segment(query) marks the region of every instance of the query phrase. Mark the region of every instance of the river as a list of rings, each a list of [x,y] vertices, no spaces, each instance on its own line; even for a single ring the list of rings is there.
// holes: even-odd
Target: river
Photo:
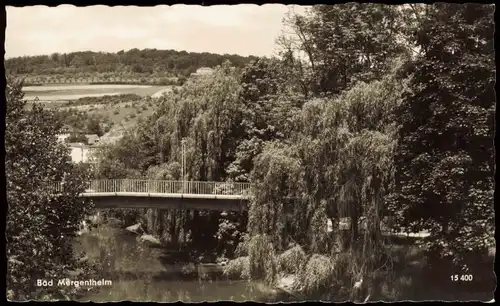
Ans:
[[[87,255],[89,261],[99,262],[103,267],[98,271],[103,280],[111,280],[112,284],[108,286],[103,286],[94,291],[86,293],[80,301],[119,301],[123,300],[169,302],[179,301],[188,302],[219,301],[249,301],[272,302],[282,299],[276,292],[257,282],[239,281],[230,280],[223,276],[221,267],[215,264],[202,264],[196,265],[189,262],[176,261],[176,253],[165,249],[150,246],[138,241],[136,235],[125,230],[107,225],[101,225],[90,232],[82,234],[79,238],[78,250],[83,250]]]

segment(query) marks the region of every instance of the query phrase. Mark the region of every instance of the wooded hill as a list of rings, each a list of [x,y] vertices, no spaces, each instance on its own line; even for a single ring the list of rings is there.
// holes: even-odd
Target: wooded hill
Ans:
[[[6,73],[25,76],[28,83],[42,84],[49,83],[108,83],[112,82],[170,84],[176,82],[178,78],[184,78],[195,72],[198,68],[205,67],[213,68],[228,60],[236,67],[243,67],[252,60],[258,58],[253,56],[245,57],[237,55],[187,52],[183,51],[148,49],[141,50],[137,49],[126,51],[121,51],[114,53],[94,52],[90,51],[67,53],[56,53],[48,55],[15,57],[5,60]]]

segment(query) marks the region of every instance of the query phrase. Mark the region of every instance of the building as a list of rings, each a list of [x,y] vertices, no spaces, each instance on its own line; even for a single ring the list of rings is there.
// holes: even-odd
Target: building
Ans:
[[[57,135],[58,139],[58,141],[63,142],[63,144],[70,135],[70,133],[62,133],[64,134],[59,134]]]
[[[198,69],[197,70],[195,73],[191,73],[191,77],[199,77],[208,76],[212,75],[215,71],[214,69],[207,67],[202,67]]]
[[[81,163],[79,162],[88,163],[95,163],[95,155],[94,155],[97,150],[101,148],[101,146],[92,145],[94,146],[92,146],[86,145],[82,143],[69,143],[68,146],[69,147],[71,151],[70,152],[71,158],[74,163]]]
[[[100,138],[97,134],[86,134],[85,136],[87,139],[87,144],[90,145],[95,145],[99,142]],[[65,143],[67,140],[72,134],[73,133],[63,133],[57,135],[59,141]]]
[[[67,140],[71,135],[71,133],[65,133],[57,135],[59,141],[67,144],[70,150],[70,154],[71,158],[74,163],[78,163],[82,162],[87,163],[94,163],[96,162],[94,157],[95,153],[98,149],[102,148],[104,146],[98,145],[100,138],[97,134],[88,134],[84,136],[87,138],[87,144],[82,143],[78,142],[66,143]]]
[[[88,141],[88,145],[93,145],[97,144],[99,140],[99,136],[96,134],[88,134],[86,135],[85,135]]]

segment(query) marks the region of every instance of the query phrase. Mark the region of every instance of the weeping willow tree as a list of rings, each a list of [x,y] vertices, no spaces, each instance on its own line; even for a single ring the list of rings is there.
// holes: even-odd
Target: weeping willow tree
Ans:
[[[147,134],[151,134],[156,144],[155,154],[160,163],[176,161],[180,163],[181,153],[181,142],[184,137],[187,141],[186,148],[186,160],[187,180],[220,181],[226,178],[225,168],[233,161],[241,118],[241,109],[238,94],[240,90],[239,75],[227,62],[222,67],[218,68],[212,77],[191,81],[185,84],[179,92],[164,97],[155,113],[150,119],[151,123],[142,136],[146,138]]]
[[[138,125],[126,134],[124,138],[105,155],[100,168],[101,175],[114,175],[118,178],[128,178],[131,172],[137,177],[162,180],[223,181],[227,179],[226,167],[234,161],[241,130],[242,111],[240,95],[240,74],[227,62],[215,70],[214,74],[208,78],[189,80],[181,89],[163,97],[158,102],[158,107],[152,116],[138,123]],[[202,242],[206,234],[196,225],[193,233],[188,230],[190,222],[202,222],[215,223],[218,213],[208,212],[190,212],[183,210],[176,210],[161,212],[150,210],[145,213],[143,222],[151,232],[164,237],[168,241],[175,243],[179,241],[186,242],[190,237],[198,237]],[[181,177],[181,162],[182,148],[181,141],[186,139],[186,172],[185,177]],[[205,230],[213,228],[209,225]]]
[[[384,259],[380,224],[384,211],[384,198],[391,190],[393,183],[393,161],[396,128],[393,123],[392,111],[399,102],[405,83],[393,73],[380,80],[369,83],[360,83],[334,99],[314,99],[304,104],[300,112],[294,116],[295,130],[288,142],[294,145],[269,144],[256,160],[251,179],[255,185],[254,196],[249,214],[249,241],[256,239],[261,242],[247,243],[250,267],[273,261],[271,254],[282,252],[291,241],[300,245],[308,255],[298,272],[300,287],[310,294],[320,291],[326,294],[336,288],[351,287],[362,278],[374,279],[373,275],[380,267]],[[341,272],[331,267],[341,262],[342,254],[350,254],[351,260],[346,263],[349,267],[343,275],[348,277],[343,281],[332,281],[333,274]],[[265,273],[259,273],[267,280],[275,280],[280,271],[273,266]],[[357,223],[362,216],[366,218],[367,225],[362,235]],[[289,220],[283,210],[287,202],[293,202]],[[322,285],[311,283],[314,275],[323,275]],[[350,230],[342,229],[340,225],[345,218],[350,219]],[[333,231],[328,230],[328,219],[332,222]]]
[[[292,148],[279,143],[269,143],[262,154],[256,159],[256,166],[252,174],[252,179],[255,183],[253,190],[254,199],[249,211],[248,229],[250,234],[262,234],[270,236],[274,246],[279,249],[283,248],[286,241],[282,239],[286,234],[285,230],[286,226],[285,221],[285,217],[287,212],[283,199],[292,198],[297,195],[294,189],[297,185],[301,169],[300,168],[299,160],[290,155]]]
[[[215,71],[214,77],[189,82],[176,94],[167,96],[154,116],[152,126],[157,144],[157,159],[164,163],[180,163],[182,138],[186,139],[186,180],[205,181],[225,181],[227,176],[225,169],[233,160],[238,137],[238,129],[241,119],[238,93],[240,89],[238,73],[227,63]],[[191,238],[199,242],[207,242],[205,231],[213,228],[210,224],[217,220],[218,213],[197,211],[191,212],[180,210],[175,212],[168,212],[169,216],[164,219],[170,226],[170,236],[179,235],[183,243],[188,242]],[[189,226],[194,222],[198,226]],[[200,222],[208,223],[202,226]]]

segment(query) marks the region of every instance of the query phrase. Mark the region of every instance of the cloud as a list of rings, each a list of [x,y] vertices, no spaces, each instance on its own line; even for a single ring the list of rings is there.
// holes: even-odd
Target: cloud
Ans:
[[[113,52],[135,48],[179,49],[195,52],[206,52],[248,55],[271,55],[275,46],[275,41],[282,27],[281,21],[288,9],[286,5],[269,4],[261,6],[244,4],[229,6],[213,6],[207,7],[182,5],[147,7],[137,7],[125,6],[111,7],[103,6],[77,7],[70,5],[63,5],[56,7],[39,6],[23,7],[7,7],[6,50],[6,57],[87,50]]]

